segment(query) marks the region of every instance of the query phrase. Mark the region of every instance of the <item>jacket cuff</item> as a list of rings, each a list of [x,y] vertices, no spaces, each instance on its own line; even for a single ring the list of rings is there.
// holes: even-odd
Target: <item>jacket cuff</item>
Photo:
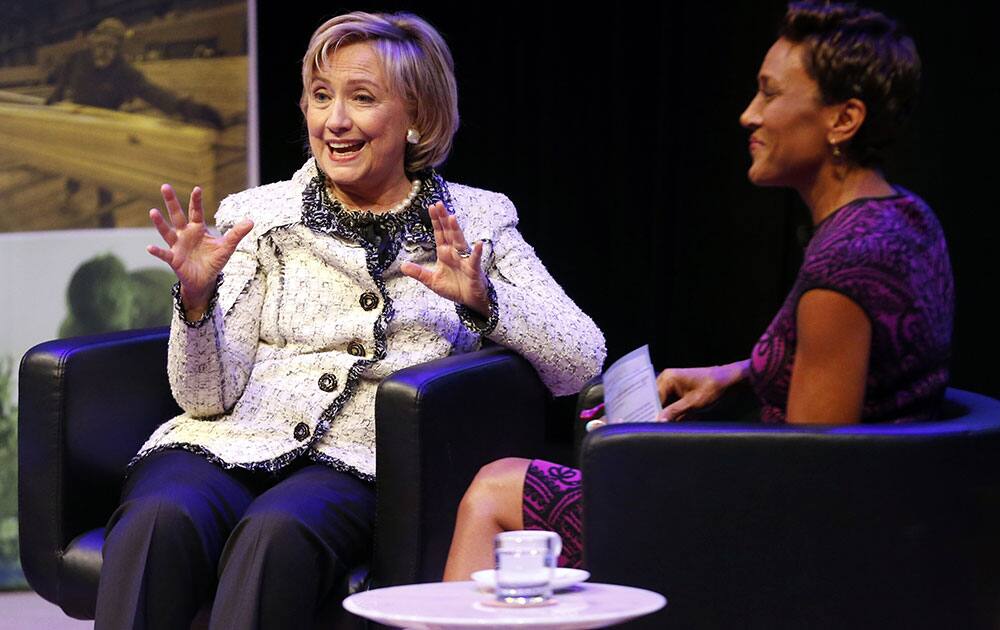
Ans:
[[[203,316],[197,320],[191,321],[188,317],[180,296],[180,282],[175,283],[171,290],[171,293],[174,299],[174,307],[179,316],[180,320],[187,326],[191,328],[199,328],[213,317],[219,294],[218,290],[224,280],[223,273],[220,272],[217,276],[213,292]]]
[[[457,312],[461,322],[467,329],[476,334],[482,336],[486,336],[492,333],[495,329],[499,320],[499,311],[496,292],[491,280],[487,276],[486,281],[487,298],[489,305],[489,317],[485,320],[482,315],[464,305],[456,304]]]

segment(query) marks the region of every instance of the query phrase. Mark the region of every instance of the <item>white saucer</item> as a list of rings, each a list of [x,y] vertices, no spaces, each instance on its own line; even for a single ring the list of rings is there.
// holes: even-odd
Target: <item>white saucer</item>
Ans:
[[[574,585],[585,581],[590,577],[590,573],[585,570],[569,568],[556,568],[554,572],[553,583],[553,589],[557,591],[566,589]],[[495,570],[489,569],[474,572],[470,577],[476,582],[480,589],[492,591],[496,587],[495,574]]]

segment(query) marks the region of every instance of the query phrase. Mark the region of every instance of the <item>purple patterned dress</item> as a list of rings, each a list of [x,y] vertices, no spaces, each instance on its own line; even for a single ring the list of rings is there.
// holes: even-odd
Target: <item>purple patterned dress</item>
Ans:
[[[533,460],[527,470],[524,482],[522,508],[525,529],[554,531],[560,535],[563,546],[558,563],[560,567],[581,568],[582,564],[582,479],[580,470],[541,460]]]
[[[885,198],[858,199],[842,207],[819,224],[806,250],[803,264],[787,300],[752,351],[750,379],[762,404],[762,421],[784,422],[796,341],[796,311],[799,299],[809,289],[828,289],[844,294],[865,310],[872,324],[871,352],[862,417],[863,422],[933,419],[947,384],[954,301],[953,279],[946,245],[940,225],[929,207],[918,196],[898,188],[899,194]],[[582,562],[582,480],[579,470],[535,459],[526,473],[523,495],[524,528],[556,531],[564,540],[560,566],[580,567]]]
[[[891,197],[860,199],[844,205],[819,224],[807,248],[798,277],[784,304],[754,348],[751,357],[751,382],[762,405],[763,422],[784,422],[796,344],[796,309],[802,294],[815,288],[839,292],[858,304],[868,316],[872,326],[870,358],[861,422],[924,420],[934,417],[947,385],[954,302],[953,278],[942,228],[928,206],[918,196],[897,187],[898,194]]]

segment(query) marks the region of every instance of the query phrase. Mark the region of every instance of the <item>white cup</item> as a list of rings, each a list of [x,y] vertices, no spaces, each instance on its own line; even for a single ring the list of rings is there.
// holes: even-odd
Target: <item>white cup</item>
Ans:
[[[496,598],[503,603],[527,605],[541,603],[552,596],[553,575],[561,549],[562,543],[558,534],[548,531],[526,530],[505,532],[497,535],[494,542],[494,552],[496,564]]]

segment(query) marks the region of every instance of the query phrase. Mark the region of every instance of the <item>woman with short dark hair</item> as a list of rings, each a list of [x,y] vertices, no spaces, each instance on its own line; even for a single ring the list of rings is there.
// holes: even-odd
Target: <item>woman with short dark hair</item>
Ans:
[[[919,83],[920,63],[913,41],[890,19],[876,11],[835,3],[797,2],[789,5],[776,42],[768,51],[758,75],[758,91],[739,121],[750,133],[750,179],[755,185],[793,187],[809,207],[814,228],[798,277],[786,301],[752,351],[750,358],[723,366],[664,370],[656,379],[664,405],[659,420],[674,421],[717,400],[732,384],[749,379],[762,405],[762,421],[827,424],[923,420],[934,418],[947,385],[953,312],[953,279],[943,231],[931,210],[917,195],[889,183],[879,168],[883,154],[910,113]],[[564,538],[562,566],[577,566],[582,562],[581,478],[578,470],[538,460],[504,459],[482,468],[463,499],[445,574],[446,579],[467,579],[471,571],[492,565],[491,541],[497,531],[523,528],[557,530]]]

